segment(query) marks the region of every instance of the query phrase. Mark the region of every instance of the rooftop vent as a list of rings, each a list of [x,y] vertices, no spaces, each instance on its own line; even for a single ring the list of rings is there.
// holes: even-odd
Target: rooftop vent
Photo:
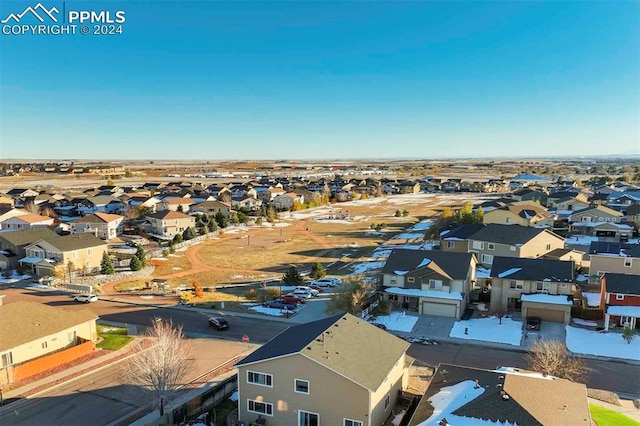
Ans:
[[[508,394],[506,392],[502,391],[501,392],[501,397],[503,401],[508,401],[510,398]]]

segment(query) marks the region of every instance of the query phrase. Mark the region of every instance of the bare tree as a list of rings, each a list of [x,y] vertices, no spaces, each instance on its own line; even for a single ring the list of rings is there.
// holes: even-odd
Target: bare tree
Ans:
[[[24,207],[24,210],[30,213],[37,214],[39,214],[39,208],[34,202],[30,200],[25,203],[23,209]]]
[[[346,282],[343,286],[332,294],[327,305],[326,310],[327,313],[340,312],[348,312],[353,314],[357,314],[362,310],[364,302],[368,299],[369,294],[372,289],[371,284],[357,280],[352,280]]]
[[[578,382],[584,381],[587,369],[583,360],[578,358],[571,357],[564,343],[558,341],[546,340],[543,339],[536,342],[533,346],[530,353],[526,355],[530,370],[553,376],[562,378]]]
[[[130,360],[126,368],[128,376],[134,383],[144,386],[152,392],[153,398],[152,405],[162,410],[164,400],[181,387],[184,379],[191,366],[192,360],[192,348],[184,338],[182,327],[174,327],[171,321],[166,321],[156,318],[152,327],[145,335],[153,340],[155,344],[152,348],[142,351]]]

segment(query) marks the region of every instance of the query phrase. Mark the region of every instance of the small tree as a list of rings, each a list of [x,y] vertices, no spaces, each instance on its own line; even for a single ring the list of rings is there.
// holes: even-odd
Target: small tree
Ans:
[[[400,210],[396,210],[394,216],[397,217],[401,217],[402,214]]]
[[[582,381],[586,374],[586,367],[582,359],[571,357],[564,343],[557,341],[543,339],[536,342],[529,353],[525,357],[528,362],[530,370],[578,382]]]
[[[252,288],[253,289],[249,289],[245,294],[245,297],[247,300],[254,301],[257,299],[258,295],[257,290]]]
[[[623,330],[622,335],[623,339],[630,345],[635,336],[635,330],[629,327],[625,327]]]
[[[409,213],[405,208],[402,212],[402,216],[405,217],[406,217],[410,214]]]
[[[103,254],[101,262],[101,273],[107,275],[111,275],[115,274],[115,269],[112,261],[106,251]]]
[[[197,235],[196,234],[192,227],[187,227],[183,232],[182,236],[184,241],[187,241],[196,238]]]
[[[176,244],[178,244],[183,242],[183,235],[179,233],[175,235],[172,241]]]
[[[221,212],[217,212],[215,216],[215,221],[216,221],[219,228],[225,228],[227,227],[229,222],[228,218],[225,214]]]
[[[138,271],[142,269],[143,267],[141,262],[137,255],[135,255],[131,258],[130,263],[130,269],[133,271]]]
[[[204,292],[201,284],[197,280],[193,280],[192,283],[192,285],[194,289],[195,296],[198,298],[202,298],[204,294]]]
[[[181,327],[174,327],[172,322],[156,319],[150,329],[145,336],[156,344],[147,350],[140,347],[140,352],[128,360],[124,377],[130,378],[134,384],[140,385],[152,391],[152,404],[156,407],[162,407],[164,399],[176,392],[183,384],[183,380],[191,367],[193,360],[192,348],[184,337]]]
[[[326,310],[327,313],[342,312],[347,312],[353,314],[357,314],[362,310],[362,306],[366,299],[370,289],[371,288],[369,284],[358,281],[350,281],[332,294],[327,305]]]
[[[319,279],[324,277],[325,275],[326,277],[326,270],[325,272],[323,265],[319,262],[317,262],[312,266],[310,274],[311,278],[315,279]]]
[[[190,304],[192,303],[194,298],[194,294],[190,291],[181,291],[180,294],[180,298],[182,302],[186,304]]]
[[[146,252],[142,246],[137,244],[136,249],[136,254],[141,264],[144,268],[147,264]]]
[[[302,283],[303,282],[303,278],[294,266],[291,266],[283,276],[282,278],[282,282],[283,284],[292,285],[297,285]]]
[[[218,228],[218,226],[216,220],[210,220],[207,224],[207,228],[209,232],[215,232]]]

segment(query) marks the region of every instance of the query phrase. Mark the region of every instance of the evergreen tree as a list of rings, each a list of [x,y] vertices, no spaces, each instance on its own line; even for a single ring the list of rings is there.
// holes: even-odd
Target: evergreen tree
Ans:
[[[183,242],[183,238],[182,234],[179,233],[174,236],[173,241],[176,244],[178,244]]]
[[[135,255],[131,258],[130,265],[130,269],[133,271],[138,271],[142,269],[143,267],[139,258]]]
[[[302,283],[303,282],[303,278],[294,266],[291,266],[288,270],[283,276],[281,281],[285,284],[292,285],[297,285]]]
[[[215,232],[218,228],[218,226],[216,220],[210,220],[207,225],[207,228],[209,232]]]
[[[115,269],[110,257],[109,256],[106,251],[103,254],[101,262],[101,273],[107,275],[111,275],[115,274]]]
[[[143,268],[147,265],[146,252],[142,246],[141,245],[137,245],[136,251],[136,255],[138,258]]]
[[[225,213],[219,212],[215,214],[215,219],[217,223],[220,228],[226,228],[228,225],[228,219],[226,215],[223,214]]]
[[[311,278],[315,279],[319,279],[324,277],[325,275],[326,277],[326,270],[325,272],[323,265],[319,262],[317,262],[312,266],[310,274]]]
[[[187,227],[183,232],[182,236],[184,241],[190,240],[196,237],[197,236],[195,232],[191,227]]]

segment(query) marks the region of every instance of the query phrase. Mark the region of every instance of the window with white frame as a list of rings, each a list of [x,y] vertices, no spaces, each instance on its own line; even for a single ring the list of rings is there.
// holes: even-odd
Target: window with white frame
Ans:
[[[251,371],[247,371],[247,383],[263,386],[272,387],[272,375],[258,372]]]
[[[494,250],[495,248],[495,244],[493,243],[488,243],[488,250]]]
[[[548,282],[537,282],[536,287],[536,292],[541,293],[549,293],[550,291],[550,283]]]
[[[624,300],[624,294],[616,294],[616,300]]]
[[[250,412],[260,414],[264,414],[269,416],[273,416],[273,404],[249,399],[247,401],[247,410]]]
[[[546,250],[551,250],[551,246],[552,248],[551,244],[547,244],[546,246]]]
[[[390,404],[390,395],[388,394],[385,399],[384,402],[384,409],[387,410]]]
[[[430,279],[429,282],[429,289],[432,290],[441,290],[442,288],[442,281],[440,280],[436,280]]]
[[[516,251],[516,247],[514,246],[510,246],[510,251]]]
[[[46,349],[48,346],[48,344],[45,340],[43,343],[42,341],[41,347],[42,345],[42,349]]]
[[[484,249],[484,243],[479,241],[473,241],[472,248],[475,249],[480,250]]]
[[[511,218],[507,217],[506,219],[505,217],[505,222],[506,224],[510,224],[511,222]]]
[[[298,426],[319,426],[320,424],[319,418],[319,414],[310,412],[302,411],[304,410],[299,410],[298,415]]]
[[[453,241],[447,241],[447,248],[449,248],[450,249],[455,247],[455,242]]]
[[[12,353],[13,352],[6,352],[1,355],[0,356],[0,367],[4,368],[9,366],[13,364]]]
[[[631,267],[632,265],[632,258],[627,257],[627,258],[624,259],[624,266],[627,267]]]
[[[521,281],[511,280],[510,283],[510,289],[522,290],[523,288],[523,282]]]
[[[354,420],[350,419],[346,419],[346,417],[343,421],[343,426],[363,426],[363,422]]]
[[[298,379],[294,379],[294,389],[296,393],[309,394],[310,392],[309,381],[305,380]]]
[[[494,255],[482,254],[481,257],[481,263],[486,264],[492,264]]]

